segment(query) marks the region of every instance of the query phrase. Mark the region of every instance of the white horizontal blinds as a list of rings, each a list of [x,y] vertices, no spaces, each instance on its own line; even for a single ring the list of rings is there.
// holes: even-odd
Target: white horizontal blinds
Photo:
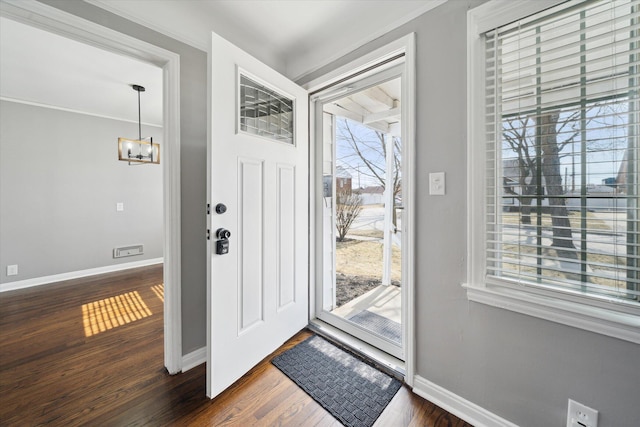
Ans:
[[[487,181],[486,186],[487,276],[522,284],[570,289],[638,302],[640,294],[640,252],[638,148],[639,123],[638,92],[640,53],[639,0],[606,0],[583,2],[571,2],[485,34],[486,58],[486,101]]]

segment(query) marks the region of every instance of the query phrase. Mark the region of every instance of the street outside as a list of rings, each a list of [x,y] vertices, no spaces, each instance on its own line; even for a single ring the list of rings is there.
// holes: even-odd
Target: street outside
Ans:
[[[365,205],[356,219],[355,219],[347,236],[349,238],[365,240],[378,240],[382,241],[384,228],[384,205]],[[397,209],[397,232],[393,234],[393,245],[399,248],[401,247],[401,211]]]
[[[589,228],[586,237],[586,247],[589,252],[589,263],[587,267],[587,273],[600,277],[604,280],[595,281],[608,286],[616,286],[626,280],[626,270],[624,266],[615,270],[597,264],[614,264],[613,260],[619,257],[626,257],[627,251],[627,216],[626,212],[589,212],[589,220],[599,226]],[[531,265],[536,265],[535,247],[537,238],[535,225],[526,226],[503,223],[502,244],[520,247],[521,260]],[[551,272],[554,268],[572,271],[580,274],[582,266],[580,260],[554,259],[545,258],[541,264],[545,267],[549,267]],[[545,226],[542,231],[542,247],[551,248],[553,233],[551,227]],[[578,231],[572,233],[574,246],[579,250],[581,249],[581,233],[574,223],[573,229]],[[598,262],[593,260],[597,257],[602,257]],[[503,260],[507,261],[506,254]]]

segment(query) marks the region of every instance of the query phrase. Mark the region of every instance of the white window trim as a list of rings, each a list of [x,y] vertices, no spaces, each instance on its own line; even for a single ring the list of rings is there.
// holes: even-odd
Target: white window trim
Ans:
[[[486,181],[485,167],[484,120],[485,79],[484,72],[484,45],[480,34],[495,27],[512,22],[562,2],[558,0],[544,0],[535,2],[524,0],[507,1],[503,0],[492,0],[469,11],[467,17],[467,167],[468,176],[467,211],[467,282],[463,284],[469,300],[555,322],[640,344],[640,308],[635,304],[598,299],[575,293],[512,286],[505,282],[487,280],[484,275],[485,257],[485,226],[484,185]]]

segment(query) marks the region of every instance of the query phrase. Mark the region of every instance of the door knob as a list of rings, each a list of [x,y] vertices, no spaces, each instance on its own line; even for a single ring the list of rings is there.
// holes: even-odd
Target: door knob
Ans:
[[[218,203],[215,207],[215,209],[216,213],[221,214],[225,213],[227,209],[226,205],[222,203]]]

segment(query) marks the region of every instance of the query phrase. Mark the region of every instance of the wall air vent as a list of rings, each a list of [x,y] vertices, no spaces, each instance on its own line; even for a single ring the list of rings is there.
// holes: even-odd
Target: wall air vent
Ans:
[[[133,245],[131,246],[127,246],[114,248],[113,253],[113,258],[119,258],[138,255],[143,255],[143,245]]]

